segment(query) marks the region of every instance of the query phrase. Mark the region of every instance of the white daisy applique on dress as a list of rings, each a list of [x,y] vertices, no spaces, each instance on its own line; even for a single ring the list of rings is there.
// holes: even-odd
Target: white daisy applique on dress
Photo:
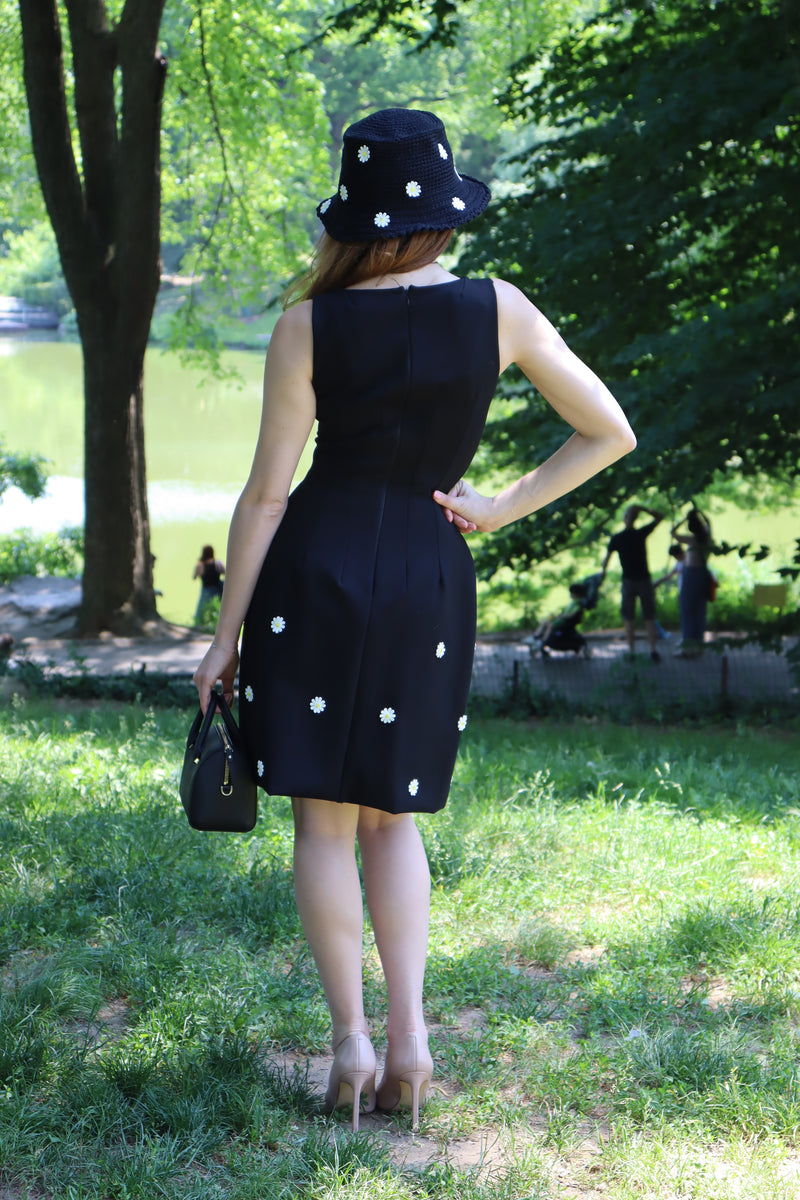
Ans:
[[[273,633],[278,634],[284,631],[286,627],[286,621],[281,615],[275,615],[270,622],[270,628]]]
[[[466,727],[468,722],[468,718],[466,714],[460,716],[457,723],[458,731],[463,732]]]
[[[321,203],[319,209],[320,213],[326,213],[329,208],[331,203],[331,199],[327,199]]]
[[[460,211],[465,209],[466,206],[464,201],[458,197],[452,197],[452,204],[454,208]]]
[[[343,183],[339,189],[339,194],[342,201],[346,201],[348,199],[349,193],[347,188]]]
[[[254,698],[254,694],[252,686],[247,685],[244,692],[246,700],[252,702]]]
[[[257,760],[257,772],[259,777],[263,777],[265,767],[264,766],[264,762],[261,760]]]
[[[396,719],[396,713],[393,707],[384,707],[380,712],[380,721],[385,724],[392,724]]]
[[[408,181],[405,189],[408,196],[412,198],[419,198],[422,190],[420,185],[416,180]]]
[[[438,150],[441,158],[445,161],[448,157],[448,153],[446,149],[442,143],[438,143]]]
[[[417,796],[419,789],[419,781],[416,777],[410,780],[408,787],[408,791],[411,796]]]
[[[446,646],[444,641],[440,641],[436,647],[435,653],[437,658],[441,659],[445,656],[446,650]]]
[[[358,159],[362,164],[368,162],[371,156],[369,147],[366,145],[361,145],[357,152]]]
[[[326,702],[322,696],[316,696],[311,699],[309,707],[314,714],[320,714],[326,709]]]
[[[384,228],[388,226],[390,222],[390,218],[389,214],[383,211],[380,211],[374,215],[374,224],[380,228]]]

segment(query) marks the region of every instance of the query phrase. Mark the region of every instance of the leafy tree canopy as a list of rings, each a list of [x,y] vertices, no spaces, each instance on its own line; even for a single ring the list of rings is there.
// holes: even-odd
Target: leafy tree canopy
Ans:
[[[172,0],[165,5],[157,43],[168,64],[161,128],[162,243],[165,271],[193,281],[188,300],[176,312],[172,333],[175,345],[213,352],[219,348],[214,331],[218,311],[259,311],[276,298],[294,272],[304,264],[319,229],[313,207],[333,187],[343,127],[377,107],[406,104],[433,108],[444,117],[463,170],[486,177],[492,175],[510,121],[498,98],[507,85],[509,64],[523,52],[551,43],[573,13],[585,10],[587,0],[539,0],[534,4],[507,0],[409,0],[371,0],[342,8],[339,0],[278,0],[268,6],[248,0],[234,6],[213,0]],[[0,152],[0,232],[6,231],[6,254],[20,259],[19,235],[40,223],[37,246],[48,228],[31,148],[22,73],[19,13],[15,4],[0,5],[0,51],[8,69],[0,78],[0,116],[5,126]],[[56,0],[64,43],[64,81],[68,111],[74,112],[74,66],[64,0]],[[123,16],[123,0],[106,0],[101,4],[112,32]],[[81,145],[73,124],[74,154],[81,169]]]
[[[561,41],[549,55],[522,59],[503,103],[533,142],[508,164],[509,181],[462,264],[516,280],[557,324],[575,350],[604,378],[626,408],[640,442],[635,453],[549,510],[545,518],[513,526],[481,547],[480,558],[487,574],[510,557],[521,566],[590,537],[625,498],[659,491],[674,502],[685,501],[729,476],[783,480],[796,477],[800,440],[797,406],[800,367],[797,299],[800,294],[800,68],[797,20],[778,0],[634,0],[612,6]],[[507,414],[488,429],[494,460],[519,466],[521,452],[545,457],[563,437],[563,424],[518,380],[506,384]]]

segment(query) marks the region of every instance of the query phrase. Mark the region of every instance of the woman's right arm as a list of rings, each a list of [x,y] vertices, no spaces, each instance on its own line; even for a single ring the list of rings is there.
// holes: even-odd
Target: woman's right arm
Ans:
[[[220,604],[220,613],[212,645],[193,676],[204,712],[211,689],[221,678],[225,697],[231,699],[238,662],[238,638],[264,559],[282,518],[297,465],[315,420],[316,403],[312,385],[313,349],[310,300],[292,307],[279,318],[270,341],[265,368],[261,425],[251,471],[233,513],[226,552],[226,581]]]
[[[568,347],[552,325],[516,287],[502,281],[495,281],[498,304],[498,334],[501,372],[514,361],[554,409],[575,431],[549,459],[491,498],[482,495],[460,480],[448,495],[436,491],[433,496],[464,531],[492,531],[537,510],[570,491],[636,447],[636,438],[621,408],[604,384]]]

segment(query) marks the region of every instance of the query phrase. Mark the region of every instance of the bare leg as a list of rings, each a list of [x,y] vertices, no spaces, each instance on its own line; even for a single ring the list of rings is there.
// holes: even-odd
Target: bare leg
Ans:
[[[362,993],[362,945],[363,913],[361,889],[355,855],[355,840],[359,811],[358,806],[307,798],[294,798],[292,802],[295,825],[294,864],[295,897],[303,928],[317,966],[331,1015],[334,1047],[350,1032],[367,1032]]]
[[[658,637],[657,630],[656,621],[652,619],[645,621],[645,625],[651,654],[656,653],[657,652],[656,647]]]
[[[387,1027],[388,1047],[383,1077],[377,1093],[378,1106],[389,1111],[402,1104],[411,1107],[413,1127],[418,1127],[419,1108],[425,1097],[434,1067],[429,1052],[423,1009],[423,988],[428,942],[430,879],[428,861],[412,814],[390,815],[362,808],[358,829],[367,901],[387,984],[389,1011]]]
[[[407,1032],[425,1031],[422,996],[428,943],[430,876],[424,848],[412,814],[391,815],[362,807],[358,828],[367,903],[386,980],[389,1001],[388,1036],[390,1040]]]
[[[624,621],[625,634],[628,642],[629,650],[632,655],[635,651],[635,621],[626,619]]]

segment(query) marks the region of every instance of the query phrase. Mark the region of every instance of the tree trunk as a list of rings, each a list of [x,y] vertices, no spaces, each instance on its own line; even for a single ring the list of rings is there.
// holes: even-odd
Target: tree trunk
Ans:
[[[117,26],[109,28],[104,0],[65,0],[71,45],[75,101],[74,117],[81,146],[81,172],[75,162],[65,86],[62,35],[57,0],[19,0],[23,38],[24,72],[36,164],[47,209],[55,233],[65,277],[76,311],[83,352],[85,409],[85,563],[79,632],[134,632],[156,615],[146,491],[143,409],[143,361],[159,280],[160,254],[160,116],[166,66],[155,47],[165,0],[127,0]]]
[[[85,560],[79,630],[89,633],[112,629],[116,633],[137,632],[143,622],[156,618],[146,490],[143,409],[143,354],[129,355],[130,347],[121,347],[108,330],[104,336],[101,323],[99,334],[83,333],[85,421]]]

